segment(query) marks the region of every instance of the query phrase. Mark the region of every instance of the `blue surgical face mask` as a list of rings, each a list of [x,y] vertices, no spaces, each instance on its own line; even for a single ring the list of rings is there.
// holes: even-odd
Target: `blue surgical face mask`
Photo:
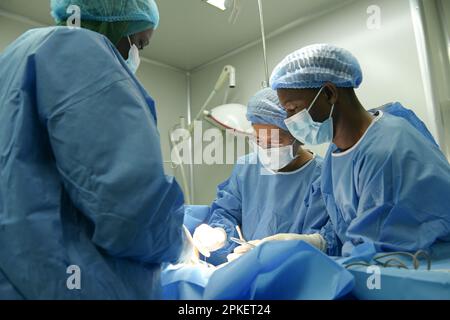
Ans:
[[[140,60],[139,51],[136,45],[131,43],[131,40],[128,36],[128,38],[130,45],[130,50],[128,56],[128,60],[127,58],[126,63],[129,68],[132,72],[134,74],[136,74],[140,64]]]
[[[309,112],[314,105],[324,88],[322,87],[308,108],[285,120],[285,123],[290,132],[296,139],[309,145],[317,145],[331,142],[333,138],[333,120],[332,116],[334,109],[334,103],[331,109],[330,115],[328,119],[321,123],[313,120]]]

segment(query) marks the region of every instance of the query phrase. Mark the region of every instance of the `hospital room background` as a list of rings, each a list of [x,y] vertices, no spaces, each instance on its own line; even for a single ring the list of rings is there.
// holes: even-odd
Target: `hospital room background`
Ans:
[[[268,71],[272,70],[277,62],[289,53],[306,45],[314,43],[330,43],[346,48],[358,58],[363,69],[364,81],[357,93],[363,105],[371,109],[389,102],[398,101],[416,113],[425,123],[450,160],[450,0],[417,1],[413,0],[341,0],[262,0]],[[227,1],[227,10],[220,9],[202,0],[158,0],[161,16],[161,25],[151,41],[151,45],[142,53],[142,63],[137,75],[148,91],[156,100],[166,173],[177,178],[190,195],[188,202],[195,204],[210,204],[216,196],[216,186],[228,178],[234,165],[228,164],[202,164],[184,165],[183,170],[171,163],[171,147],[169,141],[169,131],[180,122],[181,117],[188,121],[192,121],[214,88],[217,79],[226,65],[234,66],[236,73],[236,84],[234,88],[222,87],[207,105],[208,110],[224,104],[235,103],[245,105],[253,94],[260,89],[265,77],[265,70],[258,0]],[[0,52],[24,32],[31,28],[53,24],[48,0],[0,0]],[[327,146],[323,145],[312,150],[323,156]],[[211,123],[203,120],[203,130],[214,127]]]

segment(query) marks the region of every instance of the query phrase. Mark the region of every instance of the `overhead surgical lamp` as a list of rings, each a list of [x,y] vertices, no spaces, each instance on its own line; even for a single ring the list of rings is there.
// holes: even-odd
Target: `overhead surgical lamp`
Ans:
[[[181,118],[181,123],[169,132],[169,140],[172,148],[174,148],[172,136],[173,131],[178,128],[187,129],[188,135],[182,139],[189,140],[194,130],[194,123],[204,118],[213,125],[236,135],[244,135],[249,136],[253,134],[253,129],[251,124],[246,117],[247,107],[240,104],[226,104],[226,97],[223,105],[216,107],[211,110],[207,110],[207,107],[218,92],[225,84],[228,79],[228,88],[236,88],[236,71],[233,66],[227,65],[224,68],[215,85],[213,90],[192,122],[186,126],[185,118]],[[258,4],[263,53],[265,78],[262,84],[263,89],[269,85],[269,73],[263,12],[262,0],[257,0]],[[224,11],[229,8],[233,8],[229,21],[231,23],[235,23],[241,8],[240,0],[206,0],[206,2]],[[193,201],[191,190],[194,186],[193,179],[193,168],[191,164],[191,187],[189,187],[185,172],[183,165],[180,166],[183,186],[186,194],[186,203],[190,205]],[[192,144],[190,150],[192,151]]]
[[[251,124],[246,118],[247,107],[243,105],[239,104],[226,104],[214,108],[210,111],[205,110],[204,113],[206,120],[216,126],[227,131],[236,135],[250,135],[254,132]]]
[[[188,128],[189,133],[192,134],[194,127],[194,122],[199,121],[205,118],[211,123],[221,129],[229,130],[233,133],[247,135],[252,133],[252,127],[250,122],[246,118],[246,113],[247,107],[239,104],[225,104],[214,108],[210,111],[206,109],[219,90],[224,86],[228,79],[228,88],[235,88],[236,84],[236,71],[233,66],[227,65],[224,68],[215,85],[213,90],[196,116]]]

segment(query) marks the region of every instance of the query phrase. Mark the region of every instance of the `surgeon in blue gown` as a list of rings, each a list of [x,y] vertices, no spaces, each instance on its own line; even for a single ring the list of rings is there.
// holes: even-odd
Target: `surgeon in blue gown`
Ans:
[[[287,56],[274,70],[271,79],[272,88],[277,90],[279,98],[289,117],[285,122],[292,135],[301,141],[314,145],[331,142],[323,167],[321,187],[333,227],[343,245],[340,249],[343,255],[349,255],[358,244],[373,243],[377,251],[407,251],[412,252],[422,249],[430,249],[435,244],[450,241],[450,165],[430,134],[423,129],[423,123],[414,120],[399,103],[371,112],[366,111],[359,101],[354,90],[362,83],[362,71],[356,58],[346,50],[332,45],[318,44],[303,48]]]
[[[254,127],[257,140],[254,144],[254,152],[240,159],[235,166],[230,178],[218,186],[217,197],[211,206],[211,213],[207,223],[210,228],[223,230],[226,236],[220,244],[208,244],[208,228],[199,227],[194,234],[194,241],[199,242],[204,239],[204,243],[211,255],[207,261],[218,264],[235,259],[247,252],[246,246],[237,246],[234,242],[230,241],[230,237],[240,238],[235,227],[241,227],[243,237],[254,244],[259,244],[267,238],[281,233],[288,238],[281,240],[299,239],[309,242],[330,254],[327,247],[320,245],[317,237],[326,239],[330,248],[334,248],[337,240],[330,225],[320,188],[320,176],[322,168],[322,158],[302,148],[300,143],[289,134],[284,123],[286,114],[280,105],[276,92],[268,87],[257,93],[250,101],[248,105],[247,117]],[[215,233],[210,230],[211,236]]]
[[[8,47],[0,56],[0,299],[155,299],[160,297],[160,263],[177,261],[183,246],[183,196],[178,184],[164,173],[154,102],[133,74],[137,63],[127,55],[132,46],[142,48],[147,44],[152,31],[157,28],[159,17],[154,0],[52,1],[52,12],[59,22],[64,21],[68,4],[77,4],[81,9],[82,25],[96,32],[83,28],[53,27],[30,30]],[[119,51],[116,47],[121,43],[130,43]]]

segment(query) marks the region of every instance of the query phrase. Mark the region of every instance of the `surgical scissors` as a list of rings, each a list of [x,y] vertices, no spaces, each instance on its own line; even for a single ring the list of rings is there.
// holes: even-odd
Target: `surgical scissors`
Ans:
[[[256,246],[244,240],[238,239],[239,238],[230,237],[230,240],[238,244],[243,245],[247,245],[251,247],[251,248],[255,248]]]

